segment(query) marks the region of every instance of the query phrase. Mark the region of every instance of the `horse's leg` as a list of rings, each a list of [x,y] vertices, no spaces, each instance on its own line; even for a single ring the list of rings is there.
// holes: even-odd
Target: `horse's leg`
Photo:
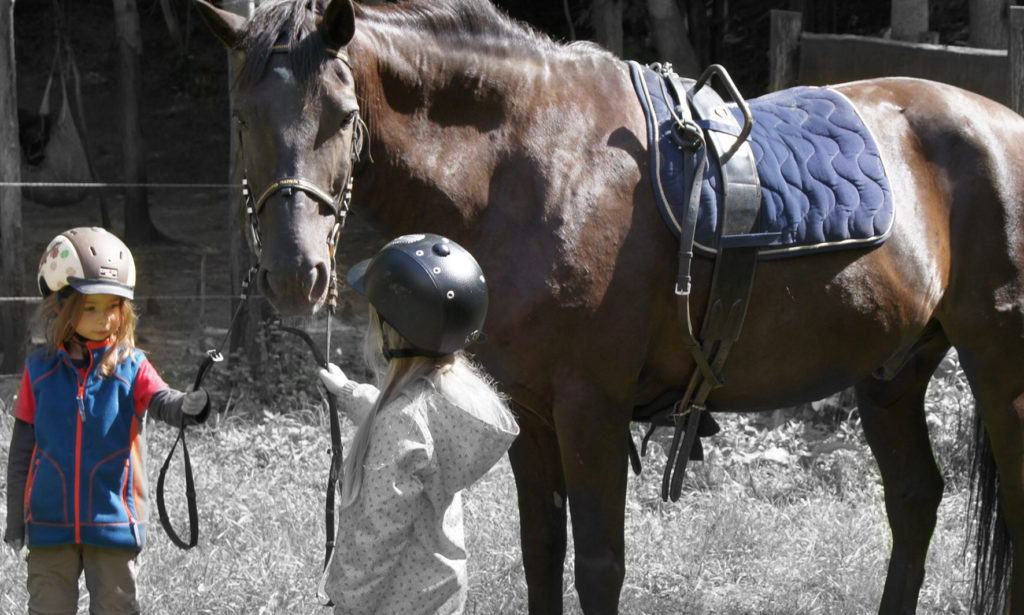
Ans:
[[[1009,602],[1006,612],[1015,615],[1024,615],[1024,388],[1020,367],[1024,358],[1024,340],[1014,336],[1001,336],[999,340],[981,349],[958,348],[962,366],[975,395],[999,475],[1002,513],[1012,542],[1012,564],[1009,571],[1003,571],[1009,581],[1007,598]],[[991,548],[1006,551],[1009,546],[994,544]],[[984,589],[975,586],[975,594]]]
[[[914,614],[924,574],[925,558],[935,525],[944,483],[934,459],[926,424],[924,403],[927,387],[932,374],[949,347],[948,341],[940,335],[912,357],[890,381],[869,377],[856,386],[858,405],[866,438],[877,461],[883,482],[886,508],[893,541],[887,575],[879,613],[888,614]]]
[[[552,428],[538,419],[527,409],[517,407],[521,432],[510,449],[509,456],[516,480],[520,518],[520,531],[524,568],[528,589],[529,614],[534,615],[560,615],[562,611],[562,580],[567,540],[566,493],[557,438]]]
[[[562,381],[561,399],[556,400],[555,417],[562,455],[562,465],[568,492],[575,551],[575,573],[576,587],[582,609],[587,615],[616,614],[625,571],[624,511],[628,472],[628,453],[627,449],[628,413],[621,422],[616,421],[613,402],[584,381],[573,386],[567,378]]]

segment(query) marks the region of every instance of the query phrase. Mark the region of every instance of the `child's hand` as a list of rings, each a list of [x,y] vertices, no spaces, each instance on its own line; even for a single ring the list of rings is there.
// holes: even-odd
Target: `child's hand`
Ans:
[[[355,383],[349,379],[339,367],[333,363],[329,363],[327,369],[320,369],[318,375],[330,394],[337,396],[344,392],[351,393],[351,389],[354,387]]]
[[[181,410],[189,424],[200,424],[206,421],[208,417],[210,404],[209,396],[206,390],[202,389],[187,392],[182,402]]]

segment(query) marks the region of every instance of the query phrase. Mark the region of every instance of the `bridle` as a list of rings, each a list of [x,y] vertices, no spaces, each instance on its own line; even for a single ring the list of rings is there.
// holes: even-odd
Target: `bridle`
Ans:
[[[222,349],[232,331],[245,304],[249,286],[258,269],[262,251],[262,237],[258,221],[259,214],[269,198],[278,193],[290,196],[297,190],[304,192],[330,209],[334,215],[334,224],[327,237],[330,264],[328,297],[326,303],[326,352],[321,353],[309,335],[300,329],[278,326],[281,330],[297,335],[309,346],[319,367],[326,369],[331,345],[331,317],[337,305],[337,278],[335,255],[341,231],[345,224],[351,203],[354,171],[362,146],[365,125],[359,117],[357,109],[353,119],[349,173],[343,189],[337,196],[304,177],[280,177],[275,180],[254,200],[248,186],[247,172],[243,169],[243,195],[248,223],[248,240],[258,262],[249,269],[242,285],[242,296],[221,345]],[[163,465],[158,481],[157,500],[161,523],[174,544],[184,549],[190,549],[198,543],[198,514],[190,459],[184,436],[185,427],[181,424],[178,436]],[[164,477],[179,440],[183,448],[189,528],[189,538],[187,542],[178,536],[171,525],[164,503]],[[328,566],[334,547],[335,496],[341,476],[342,450],[339,415],[336,398],[328,392],[327,397],[330,414],[331,459],[325,507],[326,538],[324,568]],[[193,390],[198,390],[210,367],[223,359],[220,349],[209,350],[198,371]],[[345,63],[352,72],[353,66],[347,51],[340,48],[328,48],[327,53]],[[270,53],[290,53],[290,48],[286,45],[273,45]],[[242,140],[239,131],[238,142],[241,150]]]
[[[331,342],[331,316],[337,307],[337,275],[335,257],[341,231],[345,224],[351,203],[354,172],[362,146],[364,125],[359,117],[357,108],[355,117],[351,120],[352,130],[349,172],[342,191],[336,195],[303,177],[280,177],[271,182],[254,201],[249,190],[247,172],[243,169],[243,192],[251,246],[259,262],[262,251],[262,239],[258,219],[264,205],[271,196],[280,193],[290,197],[296,190],[304,192],[331,210],[334,215],[334,223],[327,237],[329,257],[329,284],[326,305],[326,353],[321,353],[308,334],[300,329],[280,326],[281,330],[297,335],[310,347],[317,365],[323,369],[327,369]],[[325,506],[325,533],[326,539],[324,565],[325,570],[333,553],[334,537],[335,496],[341,476],[342,452],[339,414],[335,397],[327,391],[330,420],[331,456]],[[354,68],[350,57],[345,49],[327,47],[327,54],[343,62],[351,72]],[[273,45],[270,53],[290,53],[289,45]],[[238,147],[242,147],[241,133]]]

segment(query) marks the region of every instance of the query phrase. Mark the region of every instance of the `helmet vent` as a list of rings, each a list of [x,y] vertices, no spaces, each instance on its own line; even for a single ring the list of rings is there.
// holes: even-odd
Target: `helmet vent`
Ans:
[[[92,255],[94,256],[98,255],[97,254],[95,247],[91,246],[89,248]]]

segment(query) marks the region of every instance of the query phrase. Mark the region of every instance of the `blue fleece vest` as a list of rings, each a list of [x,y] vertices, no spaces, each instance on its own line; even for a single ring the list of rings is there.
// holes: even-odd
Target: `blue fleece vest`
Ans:
[[[142,417],[135,412],[133,397],[135,378],[145,357],[141,351],[135,350],[107,377],[100,378],[96,367],[108,347],[101,344],[89,344],[90,364],[85,377],[73,366],[69,355],[62,349],[50,357],[45,348],[31,353],[26,362],[35,403],[35,434],[36,442],[26,488],[26,514],[27,543],[29,547],[80,544],[116,548],[141,549],[144,542],[146,511],[145,448]]]

